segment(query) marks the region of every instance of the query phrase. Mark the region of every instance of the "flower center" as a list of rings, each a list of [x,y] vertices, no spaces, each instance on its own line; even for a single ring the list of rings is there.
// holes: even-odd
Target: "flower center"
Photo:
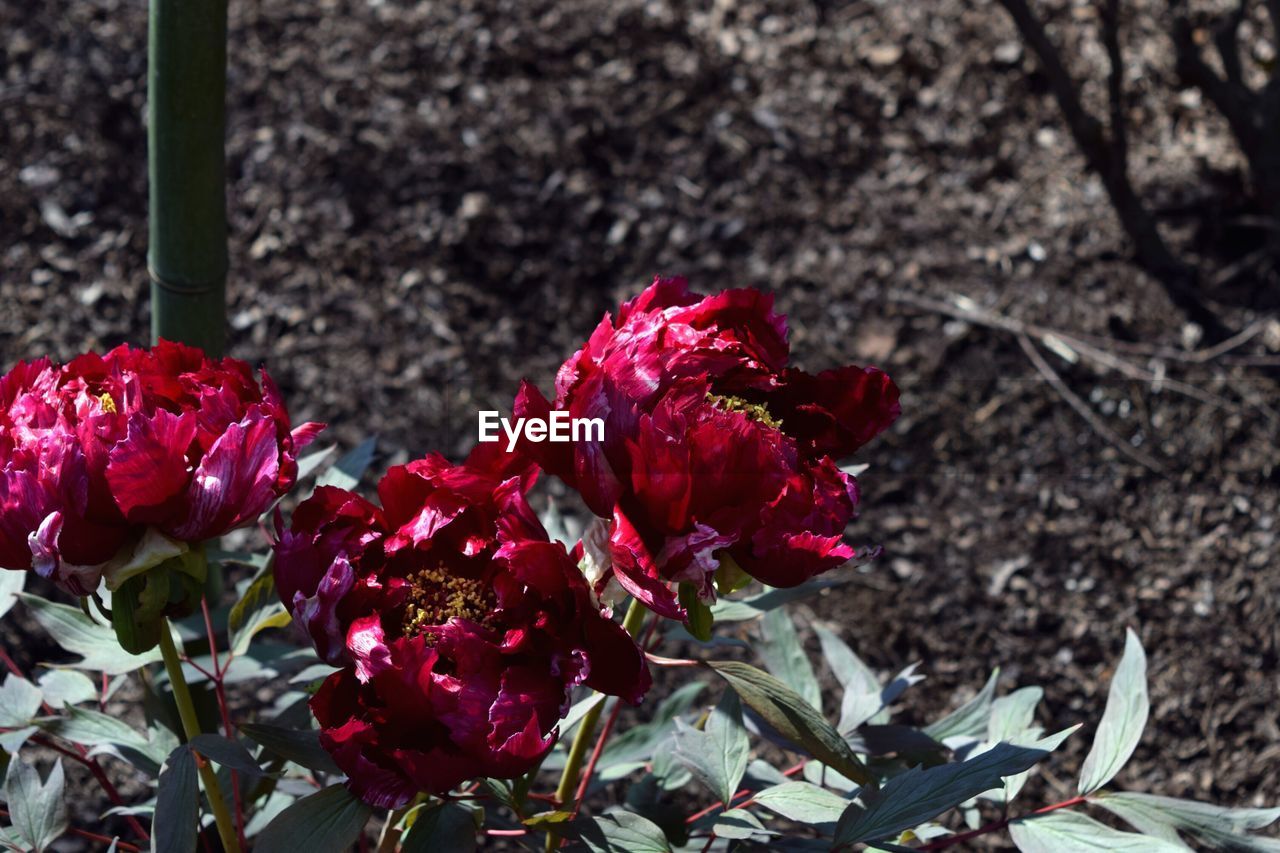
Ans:
[[[104,392],[97,397],[104,413],[114,414],[118,411],[114,400],[109,392]]]
[[[420,570],[408,576],[409,590],[403,624],[404,636],[416,636],[429,626],[444,624],[452,618],[462,618],[481,623],[485,622],[495,604],[492,590],[480,580],[453,575],[441,564],[434,568]]]
[[[749,419],[777,430],[782,430],[782,421],[773,417],[764,404],[760,403],[752,403],[742,398],[728,395],[718,395],[708,392],[707,400],[715,406],[726,412],[737,412],[743,414]]]

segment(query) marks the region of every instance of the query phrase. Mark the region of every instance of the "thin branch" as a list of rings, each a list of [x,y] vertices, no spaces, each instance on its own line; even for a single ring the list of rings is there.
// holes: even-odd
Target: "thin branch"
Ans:
[[[1018,339],[1019,344],[1040,373],[1067,403],[1100,435],[1124,455],[1152,471],[1163,476],[1168,476],[1167,469],[1153,457],[1137,448],[1116,433],[1100,419],[1094,411],[1076,394],[1069,387],[1041,355],[1035,345],[1025,334],[1019,334]]]
[[[1239,31],[1247,15],[1248,0],[1238,0],[1236,7],[1223,20],[1215,29],[1214,36],[1215,46],[1224,69],[1227,81],[1234,86],[1245,87],[1240,56]]]
[[[1220,76],[1204,61],[1194,35],[1194,28],[1186,14],[1185,0],[1169,0],[1169,9],[1173,17],[1172,31],[1177,71],[1185,82],[1198,88],[1223,115],[1250,163],[1254,163],[1262,141],[1253,120],[1256,96],[1242,82],[1238,85]]]
[[[1119,48],[1118,25],[1104,28],[1109,31],[1109,89],[1111,96],[1111,116],[1116,125],[1109,135],[1098,119],[1084,107],[1078,86],[1067,70],[1059,52],[1048,37],[1043,24],[1025,0],[998,0],[1011,17],[1022,38],[1036,55],[1073,138],[1091,170],[1100,176],[1116,213],[1133,246],[1135,257],[1140,266],[1162,284],[1171,301],[1204,330],[1209,339],[1220,340],[1228,335],[1226,328],[1199,296],[1196,271],[1174,255],[1160,234],[1153,217],[1136,193],[1126,173],[1127,147],[1122,87],[1123,63]],[[1118,10],[1113,8],[1113,17],[1118,18]],[[1114,0],[1103,0],[1111,7]]]
[[[945,837],[926,844],[916,850],[923,851],[937,851],[944,850],[986,834],[1004,829],[1014,820],[1048,813],[1082,804],[1086,801],[1084,797],[1079,796],[1042,808],[1016,818],[1007,816],[971,831]]]
[[[1108,94],[1111,151],[1110,168],[1119,171],[1122,180],[1127,180],[1128,162],[1127,120],[1125,112],[1124,75],[1125,68],[1120,40],[1119,0],[1101,0],[1100,9],[1102,38],[1108,58],[1107,90]]]
[[[933,311],[981,326],[1036,339],[1047,348],[1056,350],[1065,347],[1088,361],[1106,369],[1114,370],[1133,380],[1152,383],[1195,400],[1235,413],[1243,409],[1232,401],[1188,383],[1152,372],[1114,354],[1109,349],[1125,349],[1135,346],[1127,343],[1099,337],[1053,330],[973,306],[962,307],[906,293],[897,293],[889,297],[896,301]],[[1134,350],[1146,356],[1195,364],[1205,364],[1240,346],[1266,329],[1268,319],[1256,322],[1231,338],[1207,349],[1187,352],[1149,346]],[[1270,419],[1274,413],[1268,408],[1259,410]]]

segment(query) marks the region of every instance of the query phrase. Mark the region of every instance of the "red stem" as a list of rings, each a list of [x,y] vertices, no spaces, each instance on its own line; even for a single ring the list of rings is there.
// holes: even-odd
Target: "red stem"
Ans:
[[[590,782],[607,741],[617,721],[622,705],[621,701],[617,700],[597,739],[590,757],[583,772],[581,781],[575,795],[572,813],[575,818],[578,814]],[[655,643],[654,634],[660,619],[650,618],[640,645],[648,652]]]
[[[0,659],[13,674],[21,678],[25,679],[25,675],[5,650],[0,647]]]
[[[207,597],[201,597],[201,604],[209,647],[215,675],[212,680],[225,734],[228,739],[235,740],[235,732],[230,719],[223,681],[224,671],[219,662],[215,632],[213,626]],[[239,843],[242,850],[249,848],[245,834],[244,813],[237,770],[231,769],[230,774],[230,783],[232,790],[235,825]]]
[[[1006,828],[1012,821],[1031,816],[1043,814],[1085,803],[1087,798],[1079,796],[1013,818],[1006,817],[983,826],[971,831],[942,838],[916,849],[920,851],[935,851],[944,850],[956,845],[980,836]]]
[[[575,797],[572,815],[576,818],[596,767],[607,741],[617,721],[622,705],[621,700],[617,700],[600,732],[584,770]]]
[[[694,814],[686,820],[686,824],[691,824],[723,807],[722,803],[716,803]],[[753,792],[748,789],[741,789],[730,798],[730,807],[742,807],[746,802],[735,804],[735,800],[744,797],[750,798]],[[789,777],[801,771],[807,763],[807,759],[800,762],[784,771],[783,775]]]
[[[520,837],[529,834],[528,829],[520,829],[506,830],[490,829],[485,831],[486,836],[499,837]]]

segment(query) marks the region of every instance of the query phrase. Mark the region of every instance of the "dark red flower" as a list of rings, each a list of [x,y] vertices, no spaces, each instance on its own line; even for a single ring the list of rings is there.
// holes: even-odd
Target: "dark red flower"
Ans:
[[[674,619],[685,615],[668,583],[692,582],[704,601],[715,597],[711,579],[725,554],[753,576],[773,586],[793,586],[856,555],[841,538],[858,502],[857,482],[835,464],[889,426],[899,414],[898,390],[886,374],[874,368],[845,367],[812,375],[786,366],[789,351],[785,318],[772,312],[772,297],[753,289],[729,290],[707,298],[689,292],[684,278],[658,279],[640,296],[622,306],[616,319],[606,316],[584,346],[557,372],[555,407],[575,418],[603,418],[604,440],[569,443],[522,443],[522,449],[578,491],[595,514],[611,520],[606,572],[596,587],[613,579],[648,606]],[[518,417],[547,418],[553,407],[532,384],[524,382],[514,406]]]
[[[420,791],[443,793],[477,776],[512,778],[532,768],[553,745],[558,721],[567,710],[571,690],[577,683],[638,703],[651,682],[643,656],[624,630],[600,611],[580,570],[561,544],[551,542],[524,498],[535,474],[530,464],[483,444],[464,465],[452,465],[437,454],[391,469],[378,486],[381,508],[343,489],[321,488],[300,506],[276,547],[275,577],[279,595],[326,661],[343,668],[326,680],[310,705],[322,728],[321,741],[347,775],[353,792],[375,807],[398,808]]]
[[[143,571],[149,559],[159,560],[254,520],[294,483],[297,451],[321,430],[318,424],[307,423],[292,431],[282,400],[264,371],[261,389],[246,364],[233,359],[211,360],[195,349],[164,341],[148,351],[121,346],[102,356],[87,353],[62,366],[47,359],[19,364],[0,380],[0,567],[20,570],[33,569],[77,596],[93,592],[105,571],[113,587],[124,579],[118,575]]]

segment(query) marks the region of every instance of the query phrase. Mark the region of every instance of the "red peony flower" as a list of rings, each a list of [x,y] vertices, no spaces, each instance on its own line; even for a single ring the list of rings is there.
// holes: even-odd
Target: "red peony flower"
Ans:
[[[612,520],[597,591],[613,577],[629,593],[666,617],[685,618],[669,582],[691,582],[705,602],[714,598],[712,579],[724,554],[757,579],[774,586],[793,586],[856,556],[841,537],[859,502],[856,481],[835,464],[889,426],[900,413],[897,386],[879,369],[848,366],[812,375],[786,366],[789,351],[785,318],[772,312],[772,297],[753,289],[730,290],[706,298],[690,293],[683,278],[658,279],[640,296],[622,306],[616,320],[606,316],[584,346],[557,373],[555,407],[575,418],[603,418],[604,441],[521,444],[523,450],[578,491],[595,514]],[[553,407],[531,383],[524,382],[515,403],[516,416],[547,418]]]
[[[636,704],[651,683],[643,655],[625,631],[596,607],[585,579],[562,545],[551,542],[524,498],[535,477],[531,464],[483,444],[464,465],[451,465],[437,454],[391,469],[378,486],[381,508],[339,488],[321,488],[298,508],[276,548],[275,578],[280,597],[326,661],[345,668],[329,676],[311,702],[325,747],[348,776],[352,791],[376,808],[401,807],[420,791],[442,793],[478,776],[511,778],[530,770],[554,744],[556,724],[567,710],[571,689],[580,683]]]
[[[33,569],[76,596],[93,592],[105,572],[113,589],[133,575],[187,550],[188,544],[214,538],[255,519],[292,486],[297,473],[296,452],[314,438],[322,426],[308,422],[292,431],[281,397],[264,371],[261,389],[246,364],[233,359],[211,360],[195,349],[164,341],[148,351],[122,345],[103,356],[87,353],[62,366],[47,359],[20,363],[0,380],[0,567],[19,570]]]

